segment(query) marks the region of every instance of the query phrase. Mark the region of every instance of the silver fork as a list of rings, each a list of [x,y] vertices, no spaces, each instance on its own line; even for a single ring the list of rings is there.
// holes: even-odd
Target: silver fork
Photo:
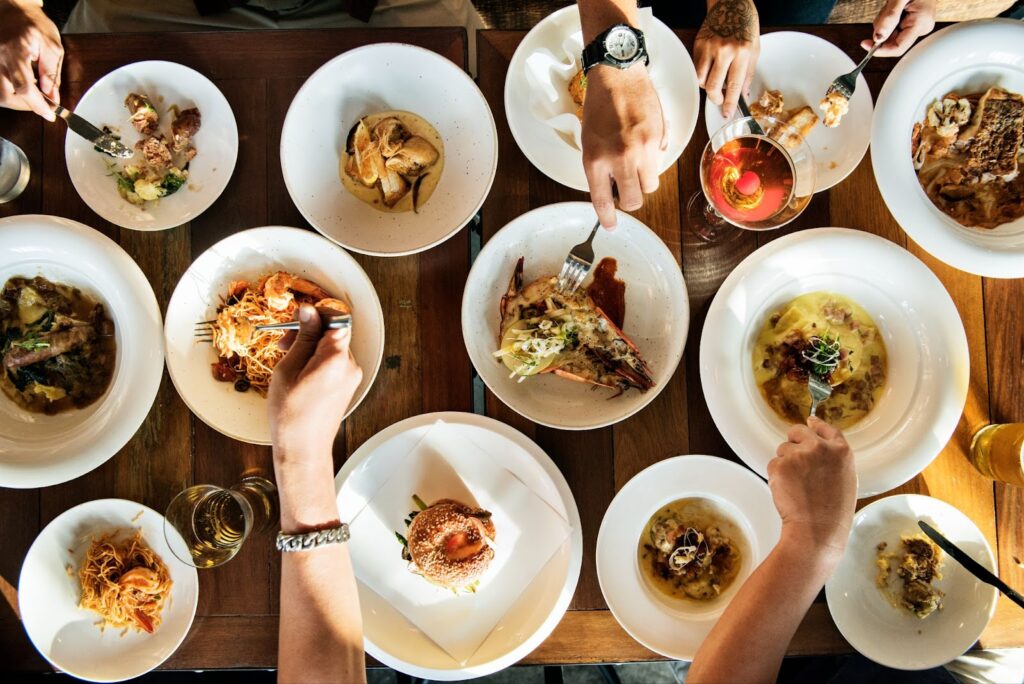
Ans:
[[[212,342],[214,320],[196,322],[194,329],[194,340],[201,342]],[[323,326],[324,330],[350,328],[352,319],[350,314],[341,314],[327,318],[327,323]],[[280,331],[299,330],[300,325],[297,320],[273,324],[257,325],[254,329],[259,332],[270,331]]]
[[[574,246],[570,251],[564,262],[557,281],[557,288],[560,293],[567,296],[575,293],[587,276],[593,264],[594,254],[592,242],[600,226],[600,220],[594,226],[587,240]]]
[[[839,92],[845,99],[849,100],[852,96],[855,90],[857,77],[882,43],[877,41],[853,71],[836,78],[829,87],[826,93],[826,98],[834,92]]]
[[[818,375],[811,373],[808,377],[808,385],[812,401],[810,411],[810,415],[815,415],[820,404],[829,399],[832,393],[832,389],[831,385]]]

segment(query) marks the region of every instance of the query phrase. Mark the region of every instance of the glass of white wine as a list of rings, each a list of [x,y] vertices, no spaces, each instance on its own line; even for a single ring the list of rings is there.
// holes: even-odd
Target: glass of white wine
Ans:
[[[169,504],[165,517],[165,537],[173,553],[180,561],[198,568],[218,567],[233,558],[250,535],[267,529],[278,516],[276,488],[272,482],[260,476],[248,476],[229,489],[206,484],[191,486],[179,493]]]

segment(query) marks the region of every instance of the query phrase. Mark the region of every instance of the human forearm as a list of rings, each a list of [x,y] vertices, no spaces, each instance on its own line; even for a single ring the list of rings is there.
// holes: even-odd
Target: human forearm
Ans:
[[[603,31],[616,24],[624,23],[635,27],[638,23],[638,9],[636,0],[577,0],[582,24],[584,46],[592,41]]]

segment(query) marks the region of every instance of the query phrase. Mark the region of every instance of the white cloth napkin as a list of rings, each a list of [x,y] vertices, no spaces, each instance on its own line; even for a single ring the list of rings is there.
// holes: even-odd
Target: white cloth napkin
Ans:
[[[439,420],[397,466],[390,477],[350,522],[351,538],[349,544],[357,579],[386,600],[461,665],[465,665],[509,609],[569,536],[570,526],[563,516],[454,427]],[[475,593],[454,592],[436,586],[410,570],[409,564],[401,559],[401,547],[394,533],[408,534],[404,519],[416,508],[411,498],[415,493],[428,504],[440,499],[450,498],[491,511],[496,531],[495,556]]]

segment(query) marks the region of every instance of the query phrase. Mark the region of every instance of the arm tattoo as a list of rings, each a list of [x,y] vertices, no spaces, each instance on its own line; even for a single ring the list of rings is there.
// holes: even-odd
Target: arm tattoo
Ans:
[[[755,39],[757,31],[757,12],[751,0],[721,0],[708,10],[707,15],[697,37],[703,39],[707,39],[716,36],[746,42],[750,42]]]

